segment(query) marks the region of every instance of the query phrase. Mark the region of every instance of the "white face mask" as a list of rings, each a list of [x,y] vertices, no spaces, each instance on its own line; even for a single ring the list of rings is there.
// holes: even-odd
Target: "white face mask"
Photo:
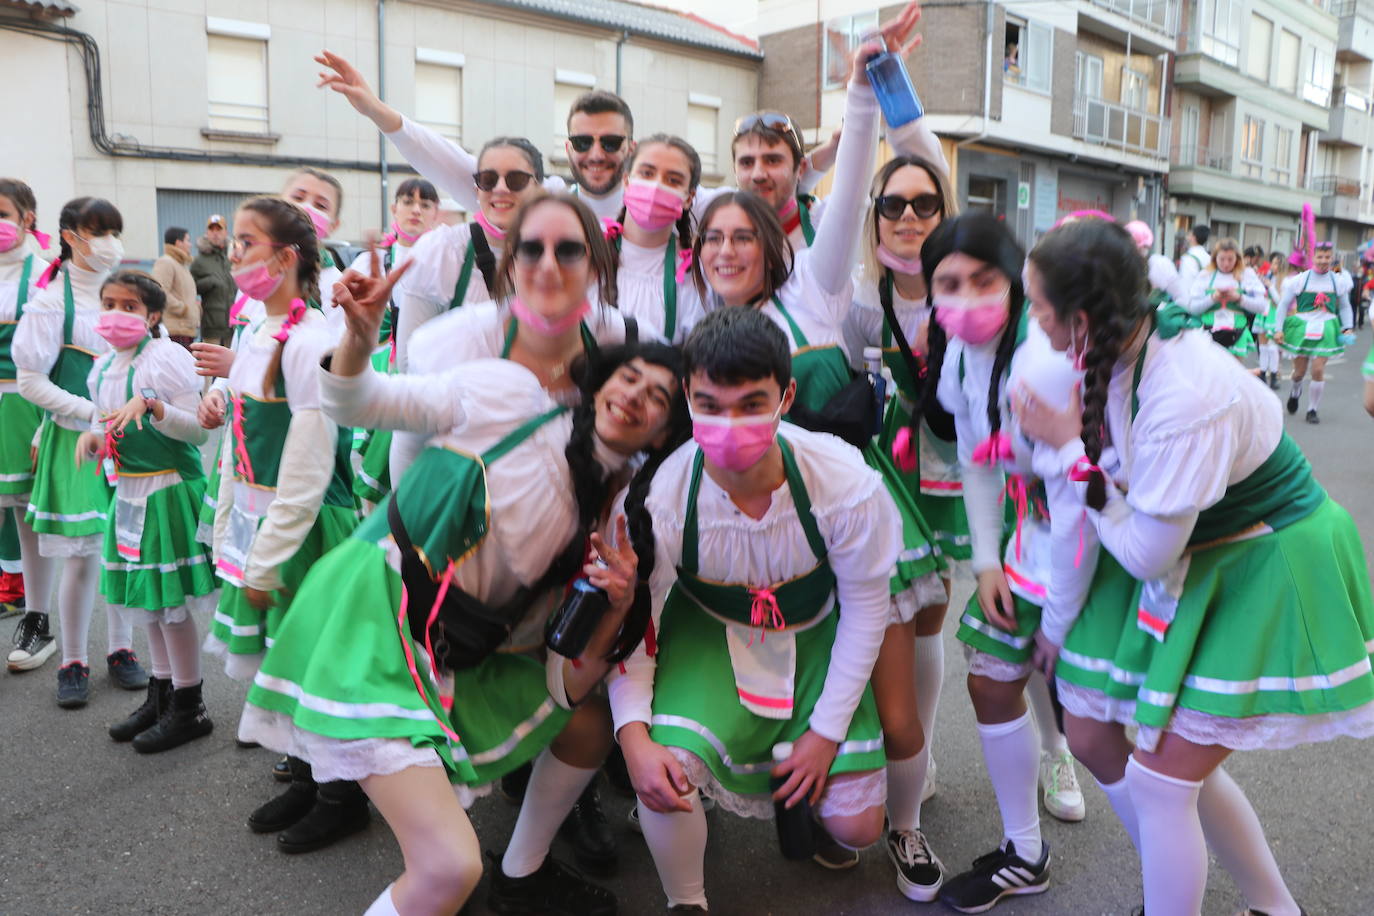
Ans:
[[[124,249],[120,239],[112,235],[105,235],[87,239],[82,237],[89,247],[90,252],[85,259],[93,271],[100,272],[109,272],[118,266],[124,257]]]

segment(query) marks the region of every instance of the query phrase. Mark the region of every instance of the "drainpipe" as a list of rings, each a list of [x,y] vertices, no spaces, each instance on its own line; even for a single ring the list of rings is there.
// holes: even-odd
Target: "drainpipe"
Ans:
[[[622,79],[623,47],[629,36],[628,30],[623,30],[616,43],[615,56],[615,91],[617,96],[623,96],[622,91]]]
[[[389,209],[389,185],[388,154],[385,137],[378,131],[378,154],[380,178],[380,225],[384,229],[388,225]],[[377,46],[378,68],[378,98],[385,102],[385,0],[377,0],[377,23],[378,35]]]

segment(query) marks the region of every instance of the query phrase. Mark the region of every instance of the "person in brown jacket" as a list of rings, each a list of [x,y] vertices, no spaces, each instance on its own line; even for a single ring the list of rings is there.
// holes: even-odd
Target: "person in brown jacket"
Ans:
[[[154,262],[151,273],[166,294],[166,306],[162,320],[170,339],[188,348],[199,336],[201,309],[196,284],[188,268],[192,260],[190,234],[185,228],[171,227],[164,234],[164,254]]]

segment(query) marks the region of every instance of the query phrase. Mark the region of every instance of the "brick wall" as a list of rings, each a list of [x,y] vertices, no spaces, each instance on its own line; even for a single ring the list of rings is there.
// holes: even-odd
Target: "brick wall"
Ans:
[[[811,24],[793,29],[764,36],[760,39],[765,58],[759,82],[759,107],[778,110],[786,113],[798,127],[804,130],[817,127],[818,100],[818,77],[820,24]]]

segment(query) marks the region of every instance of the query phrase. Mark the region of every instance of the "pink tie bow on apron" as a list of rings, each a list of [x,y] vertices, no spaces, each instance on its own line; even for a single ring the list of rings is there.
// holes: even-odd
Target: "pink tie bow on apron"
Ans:
[[[233,411],[231,431],[234,441],[234,452],[236,459],[236,468],[249,484],[255,483],[254,475],[250,456],[246,446],[243,421],[243,396],[236,392],[231,399]]]
[[[105,419],[104,444],[102,458],[108,458],[116,469],[123,465],[119,455],[117,446],[118,440],[123,437],[123,432],[114,430],[113,417]],[[97,466],[97,474],[102,470]]]
[[[759,641],[762,642],[766,637],[766,628],[771,627],[776,630],[784,629],[786,621],[779,607],[774,591],[768,587],[748,588],[752,599],[750,610],[750,625],[759,630]],[[754,638],[752,634],[748,645],[752,645]]]
[[[623,234],[623,225],[618,221],[608,218],[602,218],[603,232],[604,237],[607,241],[611,241],[619,237]]]
[[[913,441],[911,426],[902,426],[895,434],[891,448],[892,455],[894,462],[903,473],[910,473],[917,468],[917,456]]]

